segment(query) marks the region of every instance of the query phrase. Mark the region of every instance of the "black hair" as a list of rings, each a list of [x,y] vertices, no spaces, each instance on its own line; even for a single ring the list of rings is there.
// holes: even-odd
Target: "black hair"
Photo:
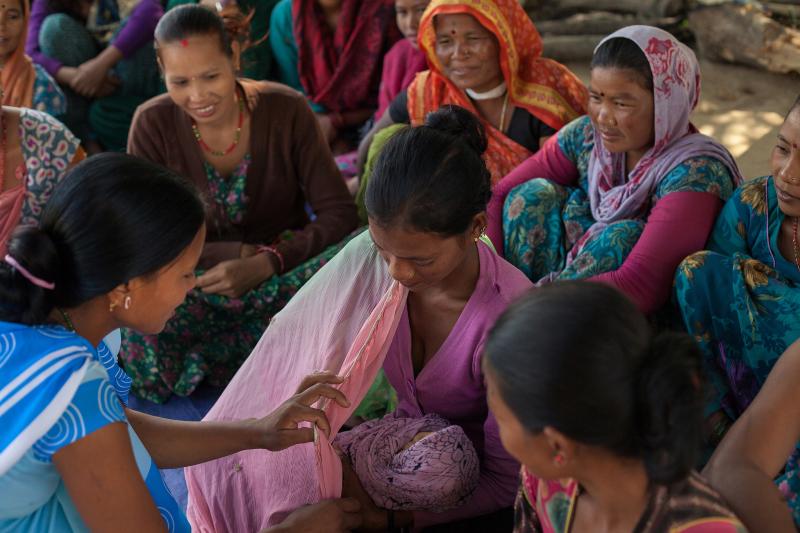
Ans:
[[[70,16],[85,23],[86,21],[82,13],[82,5],[88,3],[87,0],[47,0],[47,4],[48,12],[52,14],[65,14]],[[26,0],[22,0],[23,4]]]
[[[556,283],[532,291],[510,306],[497,321],[488,338],[485,357],[488,372],[496,379],[501,397],[528,432],[536,434],[549,426],[580,443],[604,448],[619,456],[643,459],[651,483],[668,484],[685,478],[695,464],[702,441],[703,388],[701,378],[701,358],[698,347],[688,335],[668,332],[655,334],[641,311],[619,291],[607,285],[585,281]]]
[[[39,279],[56,284],[52,291],[35,285],[8,263],[0,260],[0,320],[33,325],[46,323],[54,307],[72,308],[133,279],[154,273],[176,259],[191,243],[204,223],[205,213],[204,204],[195,188],[166,168],[125,154],[105,153],[89,158],[71,169],[54,191],[42,212],[38,226],[24,226],[17,229],[8,242],[8,255]]]
[[[449,237],[465,233],[476,215],[485,210],[491,195],[490,174],[481,156],[487,147],[486,135],[478,119],[466,109],[449,104],[428,115],[423,126],[406,128],[394,135],[380,152],[366,190],[365,205],[369,217],[382,226],[401,224],[418,231],[434,233]]]
[[[636,73],[642,86],[652,92],[654,86],[651,66],[645,54],[635,42],[627,38],[615,37],[605,41],[597,48],[592,58],[590,68],[612,68],[630,70]]]
[[[223,19],[216,13],[200,5],[194,4],[178,6],[168,11],[162,16],[157,25],[154,34],[155,45],[157,49],[159,45],[177,42],[198,35],[210,35],[218,38],[221,51],[229,57],[233,57],[233,51],[231,37],[226,29]]]

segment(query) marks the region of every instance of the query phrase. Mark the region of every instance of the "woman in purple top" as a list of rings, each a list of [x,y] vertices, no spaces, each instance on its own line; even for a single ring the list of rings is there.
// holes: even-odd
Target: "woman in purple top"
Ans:
[[[127,135],[133,113],[138,105],[161,92],[162,88],[152,42],[154,29],[164,10],[159,0],[33,0],[28,34],[25,46],[26,53],[38,64],[44,67],[65,89],[68,110],[62,121],[90,148],[102,148],[124,151],[127,143]]]
[[[371,529],[412,526],[416,528],[468,519],[471,524],[459,524],[459,532],[476,526],[481,530],[499,530],[503,515],[501,510],[512,507],[519,465],[503,449],[494,418],[489,414],[480,357],[489,328],[510,302],[532,285],[523,274],[493,252],[480,237],[486,225],[485,207],[491,194],[489,173],[481,157],[488,143],[478,119],[460,107],[447,106],[428,116],[425,126],[403,129],[388,142],[377,162],[365,196],[371,236],[392,277],[409,289],[408,302],[383,366],[388,379],[397,392],[399,406],[394,416],[417,418],[434,413],[463,428],[480,457],[480,476],[477,488],[464,505],[443,513],[424,511],[389,511],[377,508],[361,488],[358,478],[345,469],[344,495],[360,497],[366,528]],[[512,518],[509,511],[506,524],[509,529]]]

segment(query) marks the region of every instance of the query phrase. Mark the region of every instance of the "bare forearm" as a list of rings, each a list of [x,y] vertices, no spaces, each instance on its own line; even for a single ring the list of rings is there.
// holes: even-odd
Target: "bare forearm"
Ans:
[[[175,468],[193,465],[222,457],[247,449],[262,447],[259,441],[259,433],[252,425],[253,420],[247,420],[231,422],[190,422],[165,419],[126,409],[126,413],[132,426],[159,468]]]
[[[787,503],[771,478],[754,466],[745,464],[718,464],[710,464],[703,473],[707,476],[712,486],[721,493],[750,531],[757,531],[767,533],[796,533],[793,519]]]
[[[110,69],[123,59],[123,54],[117,47],[110,45],[103,50],[98,56],[96,56],[95,60],[101,63],[106,69]]]

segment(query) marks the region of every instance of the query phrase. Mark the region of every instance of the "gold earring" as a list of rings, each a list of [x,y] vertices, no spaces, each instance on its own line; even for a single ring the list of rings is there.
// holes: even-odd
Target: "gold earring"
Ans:
[[[112,313],[117,305],[116,303],[112,302],[109,305],[109,313]]]

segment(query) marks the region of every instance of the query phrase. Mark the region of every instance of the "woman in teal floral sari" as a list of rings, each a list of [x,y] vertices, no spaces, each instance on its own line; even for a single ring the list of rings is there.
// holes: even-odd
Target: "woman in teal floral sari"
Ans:
[[[680,266],[674,283],[685,326],[701,345],[706,357],[706,366],[716,393],[706,406],[712,431],[712,444],[723,436],[731,422],[737,419],[753,400],[779,357],[800,335],[800,322],[797,318],[800,307],[800,249],[797,238],[800,209],[800,164],[795,160],[800,134],[800,99],[789,113],[780,131],[771,159],[773,175],[750,180],[740,187],[724,208],[705,251],[690,256]]]
[[[714,140],[698,133],[688,118],[699,97],[699,66],[693,53],[666,31],[646,26],[630,26],[611,35],[598,46],[592,62],[589,115],[572,121],[546,142],[539,151],[496,185],[489,209],[489,237],[506,258],[536,282],[588,278],[612,284],[629,296],[645,314],[655,312],[668,300],[675,270],[682,259],[704,246],[715,219],[740,177],[735,163],[727,150]]]

